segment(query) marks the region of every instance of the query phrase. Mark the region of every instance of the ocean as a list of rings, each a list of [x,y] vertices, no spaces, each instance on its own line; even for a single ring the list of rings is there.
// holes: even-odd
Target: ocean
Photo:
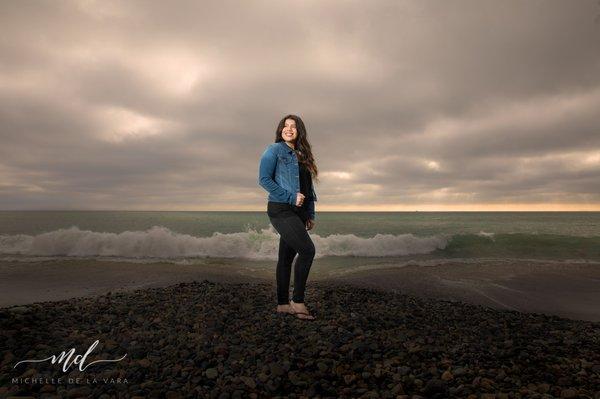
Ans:
[[[314,267],[322,272],[343,273],[353,270],[406,265],[497,261],[518,262],[523,260],[545,262],[600,262],[600,212],[318,212],[316,228],[310,232],[317,251]],[[39,262],[64,259],[92,259],[141,263],[164,262],[220,266],[228,263],[246,266],[251,269],[272,269],[276,260],[279,236],[270,224],[266,212],[68,211],[0,211],[0,261],[23,262]]]

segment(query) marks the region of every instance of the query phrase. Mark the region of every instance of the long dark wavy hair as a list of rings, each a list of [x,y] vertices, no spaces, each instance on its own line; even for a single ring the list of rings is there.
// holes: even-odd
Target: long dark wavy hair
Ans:
[[[297,137],[295,143],[295,149],[299,162],[303,163],[310,172],[313,178],[318,182],[318,169],[314,158],[312,152],[310,143],[308,141],[306,128],[303,121],[299,116],[290,114],[281,119],[276,130],[275,142],[284,141],[282,137],[282,131],[285,126],[285,122],[287,119],[291,119],[295,121],[297,132]]]

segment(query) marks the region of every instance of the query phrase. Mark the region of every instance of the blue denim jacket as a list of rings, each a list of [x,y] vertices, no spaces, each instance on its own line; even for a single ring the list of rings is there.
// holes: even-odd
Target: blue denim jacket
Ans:
[[[295,153],[283,140],[269,145],[263,153],[260,160],[258,183],[269,193],[268,200],[274,202],[288,203],[295,206],[297,193],[300,192],[299,171],[298,159]],[[318,200],[313,186],[311,194],[305,198],[310,219],[315,220],[315,206],[314,202]]]

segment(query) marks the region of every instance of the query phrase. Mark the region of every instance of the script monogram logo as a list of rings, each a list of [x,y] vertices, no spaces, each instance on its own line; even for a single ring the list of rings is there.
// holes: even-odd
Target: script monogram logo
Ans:
[[[80,371],[84,371],[88,367],[94,364],[104,362],[117,362],[122,360],[128,355],[126,354],[118,359],[102,359],[93,361],[86,365],[85,364],[87,358],[98,344],[100,340],[96,340],[83,355],[75,355],[75,358],[71,359],[75,353],[75,347],[67,351],[63,351],[58,355],[52,355],[44,359],[28,359],[17,362],[13,368],[15,368],[22,363],[36,363],[49,361],[53,364],[62,364],[62,368],[63,372],[67,372],[68,369],[76,364]]]

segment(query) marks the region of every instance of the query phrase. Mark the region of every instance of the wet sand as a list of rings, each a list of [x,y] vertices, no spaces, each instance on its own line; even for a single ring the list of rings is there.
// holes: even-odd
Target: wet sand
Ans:
[[[482,264],[446,264],[434,266],[411,266],[361,271],[334,278],[340,283],[348,283],[356,286],[383,289],[421,297],[444,299],[482,305],[500,309],[514,310],[529,313],[534,312],[574,319],[600,321],[600,264],[559,264],[528,262],[516,264],[498,262]]]
[[[261,276],[253,277],[241,274],[237,269],[226,264],[206,266],[198,265],[182,265],[167,263],[142,264],[126,262],[118,262],[87,260],[78,261],[55,261],[30,263],[18,262],[0,262],[0,307],[29,304],[37,302],[55,301],[77,297],[86,297],[145,288],[158,288],[180,283],[207,280],[214,282],[229,282],[233,283],[252,282],[265,282],[269,276]]]

